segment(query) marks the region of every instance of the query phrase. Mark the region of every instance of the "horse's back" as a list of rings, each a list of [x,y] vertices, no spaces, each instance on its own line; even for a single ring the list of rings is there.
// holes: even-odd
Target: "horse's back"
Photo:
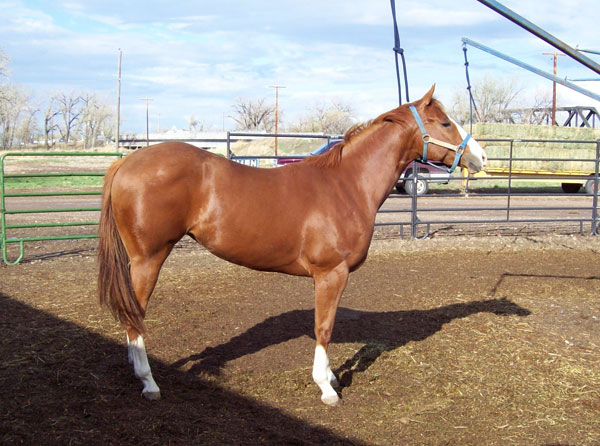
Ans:
[[[145,176],[158,173],[163,174],[177,174],[179,170],[187,168],[215,155],[186,143],[176,142],[168,142],[139,149],[126,157],[120,169],[121,171],[125,170],[129,175],[136,175]]]

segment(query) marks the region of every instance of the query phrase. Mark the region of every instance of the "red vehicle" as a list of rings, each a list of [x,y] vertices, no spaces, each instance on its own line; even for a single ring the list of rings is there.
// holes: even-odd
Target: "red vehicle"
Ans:
[[[326,143],[321,146],[310,153],[308,156],[314,156],[322,154],[328,152],[332,148],[338,143],[342,141],[342,139],[331,139]],[[298,162],[306,157],[287,157],[285,158],[277,158],[277,167]]]
[[[440,183],[447,184],[451,175],[443,164],[434,162],[431,164],[425,164],[417,162],[417,170],[416,193],[419,196],[427,194],[429,187],[429,183]],[[400,193],[405,193],[411,196],[415,191],[413,176],[413,163],[410,163],[401,174],[396,185],[396,190]],[[332,139],[313,151],[307,156],[313,156],[325,153],[335,146],[338,143],[343,139]],[[277,159],[277,167],[301,161],[304,157],[288,157]]]

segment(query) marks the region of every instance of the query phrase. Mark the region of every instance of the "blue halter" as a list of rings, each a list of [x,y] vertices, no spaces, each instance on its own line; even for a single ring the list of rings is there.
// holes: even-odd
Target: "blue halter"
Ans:
[[[440,169],[440,166],[434,164],[427,159],[428,145],[431,142],[435,144],[446,148],[455,151],[456,153],[454,160],[451,167],[445,167],[444,169],[451,173],[455,170],[459,163],[468,142],[471,137],[469,133],[459,145],[455,145],[430,137],[426,130],[415,106],[411,105],[410,109],[422,134],[424,144],[422,157],[419,161],[422,163],[434,166]]]

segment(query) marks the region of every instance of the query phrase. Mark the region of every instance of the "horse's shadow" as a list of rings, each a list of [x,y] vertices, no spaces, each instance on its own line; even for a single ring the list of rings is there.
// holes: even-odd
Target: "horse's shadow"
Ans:
[[[377,312],[362,311],[339,307],[337,315],[332,343],[361,343],[365,344],[354,356],[346,361],[335,372],[342,388],[351,384],[353,374],[367,370],[383,352],[395,349],[413,341],[421,341],[441,330],[444,324],[479,313],[490,313],[500,316],[516,315],[522,317],[530,315],[530,311],[506,299],[502,298],[454,304],[428,310],[420,310]],[[313,310],[293,310],[264,320],[241,334],[218,346],[206,348],[203,352],[189,356],[173,363],[171,367],[180,367],[193,362],[189,372],[219,374],[221,369],[227,362],[258,351],[266,347],[304,336],[309,336],[314,339],[313,327],[314,321]]]

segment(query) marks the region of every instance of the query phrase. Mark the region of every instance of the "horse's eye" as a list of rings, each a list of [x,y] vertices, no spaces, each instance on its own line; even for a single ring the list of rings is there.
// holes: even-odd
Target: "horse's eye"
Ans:
[[[442,126],[447,128],[451,126],[451,123],[446,121],[447,122],[444,122],[441,124]]]

